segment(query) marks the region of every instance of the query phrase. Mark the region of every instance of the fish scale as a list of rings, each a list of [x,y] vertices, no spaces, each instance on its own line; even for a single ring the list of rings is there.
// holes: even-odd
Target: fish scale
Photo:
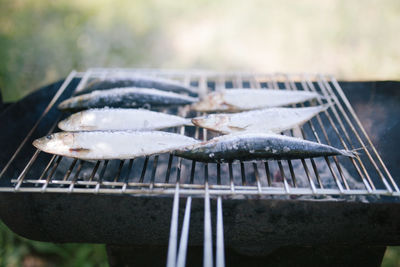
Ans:
[[[77,96],[68,99],[60,103],[58,107],[60,110],[67,111],[77,111],[92,108],[114,107],[117,108],[133,108],[150,106],[151,107],[165,107],[183,105],[191,104],[197,101],[197,98],[192,97],[170,92],[168,92],[150,88],[140,88],[131,87],[127,88],[117,88],[108,90],[94,91],[90,93]]]
[[[204,97],[201,101],[194,104],[193,109],[200,112],[215,112],[219,111],[226,112],[234,112],[258,109],[270,107],[286,106],[311,100],[317,98],[321,98],[321,95],[315,92],[301,91],[276,90],[270,89],[253,89],[235,88],[218,92],[214,92]]]
[[[32,145],[45,152],[70,157],[78,158],[88,160],[121,159],[130,159],[138,157],[169,152],[178,149],[183,148],[198,143],[198,140],[182,135],[173,133],[156,131],[143,132],[139,131],[93,131],[89,132],[63,132],[55,133],[45,137],[40,138],[34,141]]]
[[[177,116],[159,112],[156,112],[144,109],[133,109],[111,108],[104,108],[100,109],[91,109],[73,114],[58,124],[59,128],[65,131],[83,131],[106,130],[154,130],[191,124],[189,119],[184,118]]]
[[[356,152],[338,149],[331,146],[288,136],[274,134],[260,133],[246,133],[244,134],[233,134],[217,137],[205,142],[188,147],[187,148],[175,151],[175,155],[189,159],[204,162],[231,162],[236,160],[247,161],[269,159],[296,159],[326,156],[341,155],[351,157],[356,157]]]
[[[298,108],[273,108],[230,114],[223,113],[217,114],[212,114],[207,116],[194,118],[192,120],[193,124],[207,129],[225,134],[228,134],[247,131],[248,132],[271,132],[278,133],[295,127],[304,123],[309,120],[317,114],[325,110],[326,110],[327,106],[320,106]]]

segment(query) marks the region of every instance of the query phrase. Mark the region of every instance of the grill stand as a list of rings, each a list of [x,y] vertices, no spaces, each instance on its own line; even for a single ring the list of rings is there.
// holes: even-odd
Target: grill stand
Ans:
[[[289,246],[280,248],[266,255],[257,257],[244,255],[232,249],[226,249],[226,266],[244,266],[248,267],[271,266],[355,266],[376,267],[380,266],[386,247],[382,246],[331,246],[301,247]],[[111,267],[126,266],[155,266],[153,267],[165,266],[165,260],[167,253],[167,247],[141,246],[130,246],[108,245],[106,246],[109,263]],[[186,266],[202,266],[203,254],[203,247],[199,246],[196,247],[190,246],[187,252],[187,259]]]

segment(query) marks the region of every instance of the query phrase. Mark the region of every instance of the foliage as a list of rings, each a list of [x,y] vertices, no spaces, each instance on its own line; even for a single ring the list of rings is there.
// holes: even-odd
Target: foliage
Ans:
[[[2,223],[0,223],[0,266],[14,267],[23,266],[27,266],[33,263],[39,264],[34,266],[81,266],[85,267],[96,266],[108,266],[106,254],[104,245],[82,244],[58,244],[34,241],[23,238],[18,236],[12,232]]]
[[[146,67],[232,69],[240,70],[305,72],[327,72],[346,79],[398,79],[400,75],[400,55],[398,30],[400,26],[400,0],[367,0],[362,2],[338,0],[316,1],[305,0],[295,1],[252,0],[248,1],[221,0],[217,1],[205,0],[178,1],[166,0],[59,0],[55,1],[35,0],[0,0],[0,88],[6,101],[13,101],[41,86],[65,77],[73,69],[84,70],[89,67]]]

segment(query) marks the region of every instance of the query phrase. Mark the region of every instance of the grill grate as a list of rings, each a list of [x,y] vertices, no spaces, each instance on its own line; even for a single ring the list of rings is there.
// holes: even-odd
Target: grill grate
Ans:
[[[229,87],[270,88],[276,89],[317,91],[325,97],[299,106],[322,104],[330,104],[330,108],[317,116],[300,128],[283,133],[347,149],[358,149],[360,156],[356,158],[332,157],[296,160],[244,162],[229,164],[206,164],[182,159],[166,154],[134,159],[134,160],[86,162],[57,156],[46,155],[37,150],[17,176],[12,177],[10,186],[1,187],[0,191],[54,192],[133,194],[174,195],[179,174],[181,195],[204,195],[207,186],[210,195],[361,195],[400,195],[398,186],[384,164],[359,121],[336,80],[332,76],[302,74],[298,75],[278,74],[220,73],[200,71],[169,71],[113,69],[91,69],[83,73],[71,72],[46,109],[0,174],[2,178],[16,159],[21,150],[31,146],[30,142],[35,137],[35,131],[64,91],[74,78],[82,78],[75,91],[80,91],[91,78],[104,77],[116,72],[138,72],[151,75],[173,78],[198,87],[200,95],[206,94],[208,90],[222,90]],[[207,140],[216,135],[206,130],[192,126],[183,126],[168,130]],[[184,108],[164,111],[185,116],[203,115],[194,113]],[[48,131],[54,132],[58,119]],[[42,168],[40,175],[30,169]],[[48,164],[39,166],[44,160]],[[207,175],[211,178],[206,182]]]
[[[35,124],[0,173],[2,180],[8,179],[9,183],[0,187],[0,192],[42,192],[65,193],[116,194],[147,195],[154,196],[168,195],[174,198],[170,229],[167,266],[185,266],[189,231],[192,197],[204,197],[204,266],[213,266],[213,249],[210,198],[217,197],[215,248],[215,266],[224,266],[224,242],[222,204],[222,197],[244,198],[248,196],[294,198],[304,197],[309,198],[356,196],[400,195],[398,186],[390,174],[365,131],[338,83],[332,76],[304,74],[223,73],[200,71],[176,71],[144,69],[90,69],[83,73],[72,71],[66,79]],[[217,91],[235,87],[284,90],[296,90],[315,91],[323,95],[324,99],[315,100],[296,106],[305,106],[321,104],[329,104],[329,108],[299,128],[282,133],[346,149],[358,149],[360,155],[355,158],[339,157],[329,157],[294,160],[277,160],[214,164],[191,161],[166,154],[123,160],[89,162],[43,153],[31,147],[31,141],[38,137],[37,130],[50,111],[54,111],[56,103],[67,88],[73,86],[72,81],[77,78],[81,80],[74,90],[80,91],[91,78],[104,77],[116,73],[138,73],[182,80],[185,84],[197,87],[200,97],[210,91]],[[205,140],[212,138],[215,134],[199,127],[191,126],[181,126],[168,130]],[[21,170],[15,171],[14,164],[19,161],[20,151],[31,150],[31,157]],[[186,205],[179,239],[178,234],[179,201],[186,196]],[[187,117],[202,115],[194,113],[186,108],[163,110]],[[61,114],[47,132],[52,133],[62,116]]]

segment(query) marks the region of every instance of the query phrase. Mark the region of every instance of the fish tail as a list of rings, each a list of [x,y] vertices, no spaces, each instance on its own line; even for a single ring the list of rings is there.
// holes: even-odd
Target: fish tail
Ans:
[[[333,106],[333,103],[324,103],[326,104],[322,104],[321,107],[321,111],[325,111],[329,109],[329,108]]]
[[[192,124],[192,119],[186,119],[184,123],[185,126],[194,126],[193,122]]]
[[[356,151],[364,148],[358,148],[356,149],[350,150],[346,150],[344,149],[340,150],[340,151],[342,155],[350,157],[355,158],[360,155],[360,153]]]

